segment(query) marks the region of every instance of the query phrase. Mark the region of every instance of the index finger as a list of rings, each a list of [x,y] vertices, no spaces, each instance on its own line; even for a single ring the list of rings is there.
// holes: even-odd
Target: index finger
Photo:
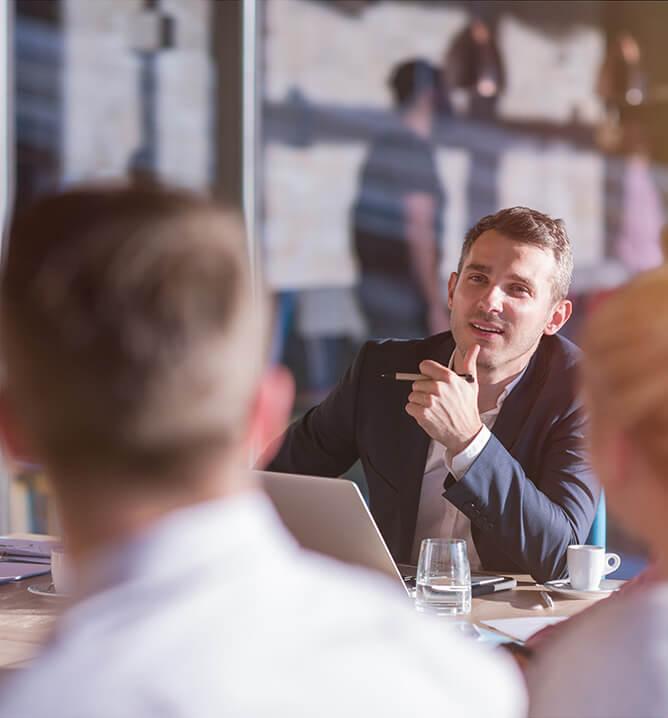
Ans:
[[[419,368],[421,373],[426,376],[437,381],[440,380],[442,381],[450,379],[454,373],[447,367],[433,360],[424,360],[420,363]]]

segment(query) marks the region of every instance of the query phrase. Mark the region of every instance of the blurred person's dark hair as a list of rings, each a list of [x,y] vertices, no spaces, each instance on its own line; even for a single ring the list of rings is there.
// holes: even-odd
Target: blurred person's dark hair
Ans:
[[[15,413],[28,430],[38,459],[74,481],[84,477],[87,484],[110,477],[133,484],[182,481],[181,469],[233,445],[242,429],[265,356],[262,308],[253,305],[247,251],[241,222],[235,215],[189,193],[145,185],[141,187],[97,187],[74,189],[62,195],[45,198],[16,216],[9,233],[9,243],[0,281],[0,330],[7,371],[7,391]]]
[[[563,220],[554,219],[543,213],[527,207],[518,206],[504,209],[482,218],[466,233],[456,273],[461,273],[465,260],[477,238],[486,231],[493,230],[512,240],[539,247],[552,252],[555,258],[557,267],[554,279],[553,294],[555,301],[566,297],[569,291],[573,268],[573,260],[571,247]]]
[[[391,72],[388,83],[392,91],[395,104],[401,109],[409,108],[426,92],[437,93],[440,87],[440,74],[438,68],[424,59],[416,58],[401,63],[394,67]]]

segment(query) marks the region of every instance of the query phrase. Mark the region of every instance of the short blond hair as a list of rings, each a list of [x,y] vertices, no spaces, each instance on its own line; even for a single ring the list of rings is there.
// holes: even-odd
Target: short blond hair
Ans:
[[[87,187],[46,198],[16,217],[10,230],[8,251],[0,280],[0,328],[10,394],[42,458],[62,472],[92,478],[102,473],[158,480],[210,451],[218,452],[238,440],[265,357],[264,307],[253,303],[247,245],[239,217],[194,194],[157,187]]]
[[[585,386],[592,402],[592,416],[604,415],[626,433],[643,452],[647,461],[660,476],[668,471],[668,267],[664,266],[638,276],[603,302],[594,312],[586,324],[582,342],[585,355],[583,366]]]

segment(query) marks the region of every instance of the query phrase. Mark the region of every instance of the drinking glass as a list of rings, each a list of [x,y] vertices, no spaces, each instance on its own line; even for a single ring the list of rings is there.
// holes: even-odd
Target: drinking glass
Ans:
[[[417,568],[416,587],[416,609],[421,612],[450,616],[468,614],[471,610],[471,582],[470,567],[467,554],[466,542],[461,539],[428,538],[423,540],[421,544]]]

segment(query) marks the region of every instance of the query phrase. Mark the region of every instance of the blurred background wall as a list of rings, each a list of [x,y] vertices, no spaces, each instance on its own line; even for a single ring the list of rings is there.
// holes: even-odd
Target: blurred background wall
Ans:
[[[659,236],[668,181],[662,162],[666,155],[665,119],[668,79],[661,57],[662,34],[655,29],[666,19],[667,3],[572,2],[565,13],[551,2],[319,2],[315,0],[288,0],[264,4],[263,163],[262,179],[265,199],[262,232],[269,282],[284,297],[285,351],[292,363],[303,362],[301,386],[305,405],[328,389],[368,330],[353,297],[359,277],[351,235],[350,216],[366,151],[373,138],[391,126],[394,114],[388,80],[392,68],[404,60],[420,56],[441,69],[448,96],[447,109],[438,117],[433,134],[435,160],[447,200],[443,208],[443,233],[438,275],[443,283],[456,266],[463,234],[479,217],[505,206],[525,204],[565,219],[572,240],[576,265],[573,289],[578,311],[566,331],[576,337],[580,311],[602,291],[612,288],[631,273],[660,262]],[[484,49],[467,53],[463,40],[475,22],[484,25],[494,47],[485,67]],[[497,83],[490,97],[481,97],[476,85],[486,71]],[[619,44],[630,46],[625,58]]]

